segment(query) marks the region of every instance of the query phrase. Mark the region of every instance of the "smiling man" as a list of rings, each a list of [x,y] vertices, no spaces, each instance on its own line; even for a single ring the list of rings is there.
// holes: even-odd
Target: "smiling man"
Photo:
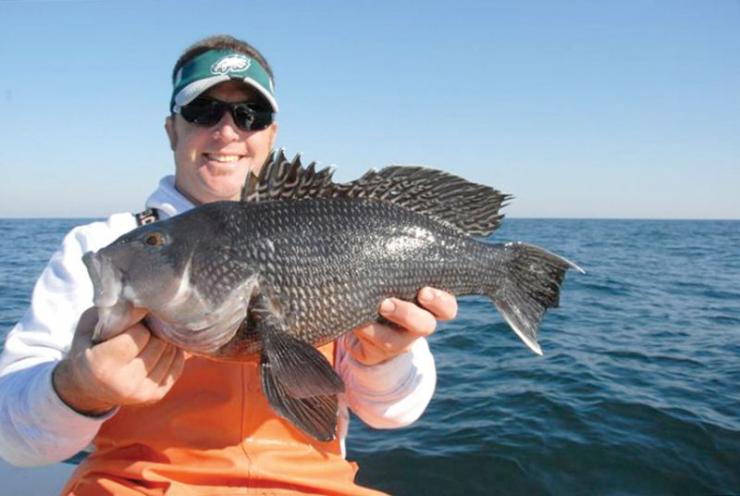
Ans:
[[[248,173],[257,173],[272,149],[278,127],[272,118],[278,109],[272,91],[272,79],[259,62],[228,50],[210,50],[195,58],[177,71],[171,109],[173,113],[166,121],[165,126],[175,158],[176,170],[175,187],[196,204],[222,200],[237,200]],[[229,125],[222,125],[221,120],[227,114],[230,119]]]
[[[349,408],[370,425],[383,429],[408,425],[421,415],[433,394],[436,379],[434,363],[425,338],[434,331],[437,321],[452,318],[458,309],[452,295],[426,287],[417,295],[421,306],[394,299],[385,300],[378,310],[392,325],[375,324],[359,328],[320,349],[346,383],[347,391],[341,400],[336,438],[327,442],[315,441],[274,412],[261,392],[257,362],[219,362],[191,356],[154,336],[143,322],[144,311],[133,311],[123,332],[97,345],[90,341],[98,313],[91,306],[93,289],[82,260],[83,253],[100,249],[139,224],[176,215],[203,203],[238,199],[247,174],[257,173],[272,151],[278,128],[275,118],[278,109],[272,72],[265,58],[247,43],[225,35],[201,40],[182,54],[173,71],[173,92],[165,127],[174,156],[176,175],[163,178],[140,214],[114,214],[106,220],[76,228],[67,235],[36,284],[29,310],[9,334],[0,361],[0,455],[13,464],[29,466],[61,461],[93,443],[96,450],[81,463],[63,494],[288,494],[292,493],[377,494],[353,483],[357,466],[343,458]]]

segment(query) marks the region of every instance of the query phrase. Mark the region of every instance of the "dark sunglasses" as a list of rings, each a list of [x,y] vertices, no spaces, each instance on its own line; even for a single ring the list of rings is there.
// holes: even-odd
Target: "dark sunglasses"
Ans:
[[[231,103],[200,96],[180,109],[180,113],[186,121],[200,126],[207,127],[213,126],[221,120],[225,112],[229,112],[236,126],[243,131],[255,131],[262,130],[270,126],[273,121],[274,113],[259,105],[251,102],[237,102]]]

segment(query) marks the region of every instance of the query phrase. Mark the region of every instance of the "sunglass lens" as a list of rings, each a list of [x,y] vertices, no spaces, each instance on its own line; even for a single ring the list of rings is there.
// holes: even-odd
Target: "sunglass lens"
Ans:
[[[256,130],[260,130],[264,129],[268,127],[272,124],[273,118],[273,114],[270,112],[259,111],[261,112],[255,112],[255,116],[254,121],[252,125],[252,129]]]
[[[256,131],[265,129],[272,123],[273,117],[272,112],[264,110],[260,107],[255,108],[255,104],[238,103],[236,104],[231,104],[232,112],[232,116],[237,126],[246,131]]]
[[[189,122],[202,126],[211,126],[219,122],[223,114],[226,109],[218,101],[212,100],[202,100],[198,99],[181,108],[182,117]]]
[[[253,125],[255,120],[255,112],[251,109],[245,105],[232,106],[232,115],[237,126],[243,130],[252,130],[254,129]]]

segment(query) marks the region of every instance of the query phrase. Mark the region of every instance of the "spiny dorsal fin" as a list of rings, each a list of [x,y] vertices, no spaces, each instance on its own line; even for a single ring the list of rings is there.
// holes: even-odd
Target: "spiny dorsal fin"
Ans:
[[[300,155],[296,155],[292,161],[288,161],[282,149],[272,155],[262,167],[258,176],[252,174],[248,176],[242,191],[241,199],[246,202],[265,201],[281,199],[295,199],[328,197],[332,196],[330,192],[335,185],[332,181],[333,168],[326,168],[315,172],[315,162],[311,162],[307,167],[303,167],[300,159]]]
[[[341,185],[332,181],[333,167],[316,171],[314,162],[303,168],[299,155],[289,162],[282,149],[272,155],[260,171],[259,176],[249,175],[242,193],[242,201],[249,202],[284,199],[331,198],[364,198],[390,202],[456,227],[469,235],[488,236],[498,228],[503,217],[498,211],[511,197],[491,187],[477,184],[445,172],[420,166],[391,166],[378,171],[370,170],[359,179]]]

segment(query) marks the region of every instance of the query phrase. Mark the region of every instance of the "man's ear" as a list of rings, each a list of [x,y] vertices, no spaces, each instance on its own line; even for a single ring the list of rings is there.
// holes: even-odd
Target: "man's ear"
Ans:
[[[171,115],[166,117],[164,126],[169,140],[171,150],[174,151],[176,147],[177,141],[177,133],[175,127],[175,115]]]
[[[270,131],[270,150],[274,150],[274,142],[276,138],[278,129],[278,124],[275,120],[270,126],[269,133]]]

